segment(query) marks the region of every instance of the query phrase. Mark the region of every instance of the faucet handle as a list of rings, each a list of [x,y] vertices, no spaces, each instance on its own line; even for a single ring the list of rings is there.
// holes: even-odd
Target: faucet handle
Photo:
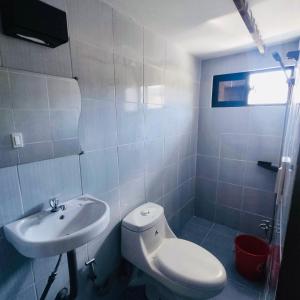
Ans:
[[[49,200],[49,204],[52,209],[56,209],[58,207],[59,201],[57,197],[54,197]]]

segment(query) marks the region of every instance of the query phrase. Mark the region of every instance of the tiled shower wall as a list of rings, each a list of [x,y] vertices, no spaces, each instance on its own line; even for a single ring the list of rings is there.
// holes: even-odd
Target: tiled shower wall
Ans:
[[[199,123],[196,195],[196,215],[200,216],[245,232],[265,236],[259,228],[261,220],[272,218],[274,206],[274,187],[276,174],[257,166],[257,160],[269,161],[278,166],[285,113],[285,106],[280,105],[224,108],[211,108],[212,79],[214,75],[262,69],[266,68],[277,67],[276,63],[272,58],[271,53],[278,50],[284,58],[287,51],[297,49],[299,42],[292,42],[284,45],[269,48],[263,57],[256,51],[251,51],[229,56],[202,61],[202,66],[200,94]]]
[[[91,283],[87,281],[84,261],[96,257],[99,281],[105,278],[117,268],[120,262],[120,220],[129,211],[145,201],[156,201],[165,207],[167,217],[175,232],[194,214],[194,193],[195,187],[199,80],[193,58],[168,42],[150,32],[98,0],[46,0],[51,4],[67,11],[70,42],[54,49],[44,47],[0,35],[0,66],[65,77],[78,77],[82,96],[82,110],[79,129],[81,143],[84,154],[0,169],[0,225],[4,225],[24,215],[48,205],[49,198],[57,195],[62,201],[88,192],[108,202],[111,208],[111,220],[108,231],[102,236],[77,250],[80,280],[80,299],[118,299],[119,289],[114,289],[111,296],[96,297]],[[1,233],[0,238],[0,299],[35,299],[39,298],[57,258],[31,260],[21,256],[9,245]],[[54,299],[55,295],[68,281],[65,258],[48,299]]]

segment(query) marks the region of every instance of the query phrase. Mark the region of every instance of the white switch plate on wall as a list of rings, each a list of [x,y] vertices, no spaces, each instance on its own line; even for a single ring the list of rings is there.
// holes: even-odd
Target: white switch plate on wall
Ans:
[[[23,138],[23,137],[22,133],[16,132],[18,133],[12,133],[11,136],[13,148],[20,148],[24,147]]]

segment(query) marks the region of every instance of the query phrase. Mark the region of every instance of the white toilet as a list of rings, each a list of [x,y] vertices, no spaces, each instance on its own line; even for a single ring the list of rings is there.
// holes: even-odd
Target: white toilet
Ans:
[[[221,292],[225,286],[227,279],[225,269],[219,260],[209,252],[203,248],[191,242],[177,238],[168,225],[164,213],[163,207],[154,203],[149,202],[135,209],[126,216],[122,222],[122,256],[144,273],[150,280],[146,285],[146,294],[149,300],[156,299],[164,300],[167,299],[208,299],[215,296]]]

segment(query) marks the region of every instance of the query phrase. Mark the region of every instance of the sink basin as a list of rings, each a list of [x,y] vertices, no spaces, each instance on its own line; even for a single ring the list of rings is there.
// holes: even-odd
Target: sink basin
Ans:
[[[103,232],[109,223],[110,215],[110,208],[106,203],[89,195],[85,195],[72,199],[63,203],[65,210],[60,210],[56,212],[51,212],[51,210],[45,210],[4,226],[4,232],[7,239],[22,255],[29,257],[41,257],[52,256],[67,252],[83,245],[96,237]]]

